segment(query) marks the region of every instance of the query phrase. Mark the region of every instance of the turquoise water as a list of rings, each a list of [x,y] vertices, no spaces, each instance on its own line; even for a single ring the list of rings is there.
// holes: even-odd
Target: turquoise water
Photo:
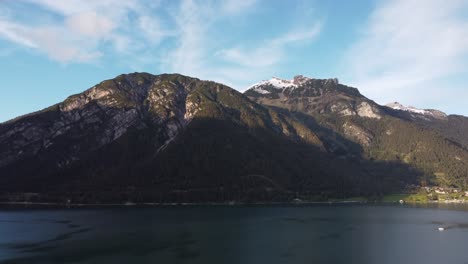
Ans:
[[[444,208],[428,208],[394,205],[315,205],[311,206],[283,206],[237,207],[222,206],[204,207],[113,208],[87,209],[28,209],[0,210],[0,263],[294,263],[468,263],[468,211],[466,207]],[[438,227],[444,227],[446,231],[438,231]]]

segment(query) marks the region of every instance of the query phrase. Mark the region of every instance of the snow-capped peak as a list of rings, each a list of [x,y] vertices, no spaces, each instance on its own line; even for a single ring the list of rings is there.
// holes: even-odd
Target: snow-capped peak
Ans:
[[[429,109],[419,109],[412,106],[405,106],[397,102],[393,102],[386,105],[388,107],[396,110],[405,111],[422,115],[429,116],[436,118],[445,118],[447,115],[441,111]]]
[[[252,89],[257,92],[259,93],[266,94],[270,93],[270,92],[261,88],[261,86],[268,85],[278,89],[291,88],[295,88],[303,84],[309,80],[310,80],[310,78],[302,76],[303,75],[297,75],[299,76],[295,76],[292,80],[286,80],[275,77],[272,77],[272,78],[268,80],[264,80],[249,87],[248,89]]]
[[[412,112],[420,114],[426,114],[427,112],[427,111],[423,109],[419,109],[412,106],[405,106],[401,104],[398,102],[393,102],[386,105],[386,106],[396,110],[400,110],[405,111]]]

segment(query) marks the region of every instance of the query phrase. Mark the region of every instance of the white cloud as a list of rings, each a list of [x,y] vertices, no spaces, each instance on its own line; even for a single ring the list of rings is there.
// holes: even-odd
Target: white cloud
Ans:
[[[81,39],[64,39],[62,35],[67,34],[62,28],[48,27],[44,27],[40,28],[36,28],[29,31],[28,35],[37,43],[37,47],[45,52],[53,59],[64,63],[72,61],[83,62],[88,62],[100,57],[102,54],[98,51],[94,49],[92,44],[87,43]]]
[[[468,2],[461,0],[446,1],[438,0],[427,0],[423,2],[416,0],[399,0],[381,3],[373,12],[358,42],[354,44],[348,52],[343,67],[347,67],[347,78],[365,94],[381,103],[398,100],[426,106],[432,101],[436,101],[437,93],[432,91],[443,89],[445,94],[453,96],[461,95],[459,90],[453,89],[444,80],[448,77],[466,72],[468,64],[468,21],[462,16],[468,7]]]
[[[86,11],[71,15],[66,19],[66,26],[70,29],[76,33],[81,34],[85,36],[92,37],[100,37],[104,35],[109,35],[116,26],[112,20],[107,17],[98,15],[95,11]]]

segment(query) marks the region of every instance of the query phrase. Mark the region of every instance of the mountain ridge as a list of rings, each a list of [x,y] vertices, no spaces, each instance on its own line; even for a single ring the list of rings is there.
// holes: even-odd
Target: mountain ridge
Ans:
[[[423,142],[427,147],[435,145],[445,145],[444,141],[448,142],[446,155],[452,151],[464,153],[467,145],[466,126],[468,118],[462,116],[446,115],[436,110],[420,110],[413,108],[394,107],[382,106],[361,95],[358,90],[341,84],[337,81],[333,82],[329,81],[334,79],[315,79],[307,78],[307,81],[295,87],[292,94],[289,87],[278,86],[273,82],[265,81],[254,86],[243,93],[251,99],[261,104],[288,110],[293,114],[301,113],[313,117],[322,124],[361,145],[365,150],[367,158],[375,159],[398,160],[411,164],[410,156],[417,155],[419,159],[425,160],[417,167],[428,172],[432,170],[435,179],[432,183],[445,184],[452,181],[443,178],[456,174],[455,178],[466,177],[466,163],[456,165],[455,171],[440,172],[440,166],[431,166],[429,161],[439,163],[441,158],[430,158],[430,156],[441,156],[434,153],[429,149],[422,151],[413,146],[411,150],[404,146],[400,146],[401,142],[407,141],[406,145],[414,145],[411,141],[405,140],[411,136],[402,134],[396,139],[392,139],[402,128],[408,133],[414,133],[421,134],[414,139]],[[448,164],[452,161],[446,157],[442,157]],[[394,126],[401,127],[397,131]],[[257,91],[269,91],[267,93]],[[421,162],[416,160],[415,164]]]
[[[288,201],[298,195],[312,199],[326,199],[331,197],[368,196],[380,196],[386,193],[404,191],[411,185],[437,184],[464,188],[468,176],[465,171],[467,157],[463,132],[448,123],[443,123],[436,129],[429,127],[425,120],[413,119],[405,113],[381,106],[361,95],[357,89],[340,84],[337,80],[326,81],[297,76],[294,85],[277,89],[264,82],[260,88],[269,90],[271,94],[261,94],[251,90],[241,93],[222,84],[176,74],[151,75],[145,72],[121,75],[102,82],[81,93],[69,97],[62,102],[40,111],[0,124],[0,199],[12,199],[12,193],[34,192],[40,194],[40,200],[72,199],[87,203],[91,202],[138,201],[180,202],[247,201]],[[437,154],[427,146],[436,146],[442,156],[437,163]],[[397,141],[404,133],[408,133],[408,139]],[[446,131],[450,131],[450,137],[444,137]],[[453,155],[459,159],[446,160]]]

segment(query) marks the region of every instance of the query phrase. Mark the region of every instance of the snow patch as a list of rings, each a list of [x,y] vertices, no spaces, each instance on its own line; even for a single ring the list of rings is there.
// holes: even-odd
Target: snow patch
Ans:
[[[430,116],[436,118],[444,118],[448,115],[442,112],[437,110],[423,109],[419,109],[412,106],[405,106],[397,102],[393,102],[386,105],[386,106],[395,110],[404,111],[421,115]]]
[[[254,90],[254,91],[261,94],[269,94],[270,92],[259,87],[256,87],[252,89]]]
[[[281,79],[276,77],[272,77],[271,79],[262,81],[254,84],[247,88],[246,90],[251,90],[260,94],[267,94],[272,93],[264,88],[267,87],[280,90],[293,89],[297,88],[302,86],[313,79],[306,77],[302,75],[296,75],[293,79],[289,80]],[[321,80],[323,84],[334,83],[336,86],[339,82],[337,78],[332,78],[330,79],[325,79]]]
[[[291,88],[295,88],[300,86],[309,80],[311,79],[306,77],[299,75],[295,77],[291,80],[286,80],[275,77],[273,77],[269,80],[264,80],[249,87],[248,90],[251,89],[259,93],[266,94],[271,92],[269,92],[260,88],[260,86],[269,85],[273,86],[273,87],[278,89]]]
[[[427,110],[419,109],[412,106],[405,106],[397,102],[395,102],[393,103],[387,104],[386,106],[396,110],[406,111],[421,114],[427,114],[428,112]]]

